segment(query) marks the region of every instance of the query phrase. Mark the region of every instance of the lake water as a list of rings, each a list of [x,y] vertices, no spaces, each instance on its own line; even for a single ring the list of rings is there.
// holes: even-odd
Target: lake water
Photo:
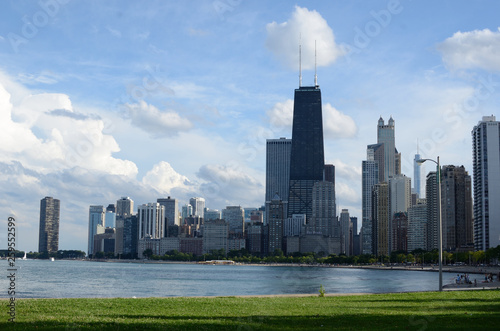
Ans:
[[[50,261],[46,260],[16,260],[16,298],[23,298],[146,297],[198,296],[268,295],[273,294],[305,294],[318,293],[321,284],[327,293],[376,293],[438,290],[438,273],[417,271],[311,267],[224,265],[122,263],[113,263],[63,260]],[[9,279],[2,275],[0,283],[0,298],[8,298]],[[443,273],[443,284],[452,283],[457,274]],[[6,260],[2,260],[4,274],[8,276]]]

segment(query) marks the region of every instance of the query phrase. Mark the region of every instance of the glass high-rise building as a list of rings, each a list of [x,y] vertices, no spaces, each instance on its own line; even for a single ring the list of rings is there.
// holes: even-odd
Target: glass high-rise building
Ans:
[[[312,190],[315,183],[319,181],[323,181],[324,169],[324,155],[321,92],[318,86],[301,87],[295,89],[293,119],[291,156],[290,161],[290,177],[288,203],[288,216],[295,214],[306,214],[307,223],[312,218]]]
[[[134,206],[134,202],[131,198],[127,197],[121,197],[118,201],[117,199],[116,208],[116,217],[120,217],[125,218],[129,217],[134,214],[133,213]]]
[[[277,195],[282,199],[285,209],[285,213],[284,217],[286,218],[288,200],[290,179],[290,163],[292,140],[284,138],[278,139],[266,139],[266,194],[265,198],[266,206],[266,215],[265,220],[269,219],[270,204],[272,199]]]
[[[200,197],[194,197],[190,199],[189,203],[192,207],[193,208],[192,212],[194,216],[198,216],[202,218],[204,218],[205,203],[205,199]]]
[[[60,204],[60,200],[50,197],[46,197],[41,200],[40,207],[39,239],[39,252],[58,252],[59,230]]]
[[[180,225],[180,217],[177,200],[169,196],[166,198],[158,198],[156,202],[163,206],[164,206],[165,217],[166,219],[165,230],[169,226]]]
[[[473,209],[474,217],[474,246],[476,250],[483,250],[500,245],[500,122],[493,116],[484,116],[480,122],[472,129],[473,155],[473,171],[474,205]]]
[[[421,165],[416,162],[421,159],[421,154],[417,153],[414,158],[414,176],[413,180],[414,186],[414,193],[416,193],[419,199],[420,197],[421,199]]]
[[[94,205],[89,207],[89,218],[88,241],[88,255],[94,254],[94,237],[98,232],[98,227],[104,227],[105,223],[105,210],[104,206],[100,205]]]

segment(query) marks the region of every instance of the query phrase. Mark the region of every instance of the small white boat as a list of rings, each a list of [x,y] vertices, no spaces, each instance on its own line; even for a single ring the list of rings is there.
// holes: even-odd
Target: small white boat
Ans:
[[[52,257],[51,256],[50,261],[55,261],[55,259],[56,258]]]
[[[22,259],[23,260],[27,260],[27,254],[26,251]]]

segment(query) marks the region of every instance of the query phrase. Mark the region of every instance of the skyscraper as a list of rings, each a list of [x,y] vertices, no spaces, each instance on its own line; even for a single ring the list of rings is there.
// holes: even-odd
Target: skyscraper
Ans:
[[[437,177],[436,171],[428,172],[426,183],[427,214],[427,250],[431,250],[439,248],[438,239],[438,229],[439,225],[438,216],[438,210],[439,212],[437,198],[438,194]]]
[[[390,211],[389,196],[389,187],[387,183],[383,182],[373,186],[372,193],[372,210],[373,220],[372,231],[373,253],[378,256],[385,255],[389,255],[389,215]]]
[[[287,201],[289,192],[290,166],[290,159],[292,140],[284,138],[278,139],[267,139],[266,144],[266,201],[271,201],[276,193],[281,197],[283,201]]]
[[[362,229],[361,238],[362,254],[373,254],[372,241],[372,237],[373,229],[372,231],[373,218],[372,211],[373,213],[372,204],[372,189],[379,181],[379,173],[378,162],[374,160],[369,160],[365,161],[362,161]]]
[[[500,122],[493,116],[484,116],[482,120],[472,129],[473,153],[474,212],[474,245],[476,250],[483,250],[500,245]]]
[[[164,206],[166,222],[165,227],[176,225],[180,225],[180,218],[177,200],[169,196],[166,198],[158,198],[157,201],[160,205]]]
[[[266,194],[265,198],[266,204],[266,219],[269,218],[270,203],[276,194],[281,197],[282,200],[285,205],[285,213],[286,215],[289,191],[290,175],[290,159],[292,140],[284,138],[278,139],[266,139]]]
[[[453,250],[465,247],[473,243],[472,197],[471,178],[463,166],[457,167],[452,165],[442,166],[441,192],[443,239],[443,248]]]
[[[317,182],[313,185],[312,196],[312,221],[309,225],[313,230],[314,233],[320,233],[326,236],[333,236],[334,222],[336,221],[335,190],[334,184],[332,182],[325,181],[321,182]]]
[[[312,189],[314,184],[319,181],[323,181],[324,167],[323,129],[322,118],[321,89],[317,86],[301,87],[295,89],[292,134],[292,142],[290,162],[290,178],[288,202],[288,216],[295,214],[306,214],[307,222],[312,218]]]
[[[396,174],[400,172],[397,171],[396,156],[397,153],[395,145],[395,124],[392,115],[389,120],[386,126],[382,117],[379,118],[377,130],[377,144],[384,144],[384,181],[388,181],[389,177],[396,175]]]
[[[348,255],[346,256],[352,255],[352,248],[351,250],[352,242],[352,225],[351,220],[348,209],[342,209],[340,216],[340,236],[341,242],[340,240],[341,254]]]
[[[426,199],[417,199],[416,204],[408,209],[408,230],[407,234],[408,238],[408,253],[417,249],[427,250],[427,203]]]
[[[204,218],[205,200],[204,198],[198,197],[194,197],[190,199],[189,203],[193,208],[192,212],[194,216],[198,216],[202,218]]]
[[[58,252],[59,230],[60,206],[60,200],[50,197],[46,197],[41,200],[40,207],[39,239],[39,252]]]
[[[164,227],[165,223],[164,211],[164,207],[158,203],[149,203],[138,206],[138,217],[139,235],[139,239],[151,238],[152,239],[162,239],[165,235],[165,231]]]
[[[240,206],[228,206],[222,210],[222,217],[226,222],[228,226],[229,232],[235,234],[244,234],[244,227],[245,229],[244,222],[245,224],[244,217],[244,209]]]
[[[422,198],[421,191],[421,165],[416,162],[422,158],[418,152],[415,154],[414,161],[414,176],[413,180],[414,186],[414,193],[416,193],[418,198]]]
[[[268,251],[271,255],[277,250],[284,250],[283,240],[284,220],[284,207],[283,203],[281,199],[277,194],[270,202],[270,209],[268,222],[269,232]]]
[[[121,197],[118,201],[117,199],[116,208],[116,217],[120,217],[125,218],[129,217],[133,215],[134,203],[132,199],[128,197]]]
[[[88,255],[94,254],[94,235],[98,234],[98,225],[103,229],[105,222],[105,208],[101,205],[94,205],[89,207],[89,218],[88,241]]]

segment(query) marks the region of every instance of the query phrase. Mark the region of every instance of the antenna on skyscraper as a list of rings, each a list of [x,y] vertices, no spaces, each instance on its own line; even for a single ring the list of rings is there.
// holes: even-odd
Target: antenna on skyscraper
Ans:
[[[302,83],[301,66],[301,34],[299,34],[299,86],[300,88]]]
[[[315,70],[314,83],[316,88],[318,86],[317,81],[317,61],[316,46],[316,39],[315,42]]]
[[[418,137],[417,140],[417,154],[419,154],[419,146]]]

